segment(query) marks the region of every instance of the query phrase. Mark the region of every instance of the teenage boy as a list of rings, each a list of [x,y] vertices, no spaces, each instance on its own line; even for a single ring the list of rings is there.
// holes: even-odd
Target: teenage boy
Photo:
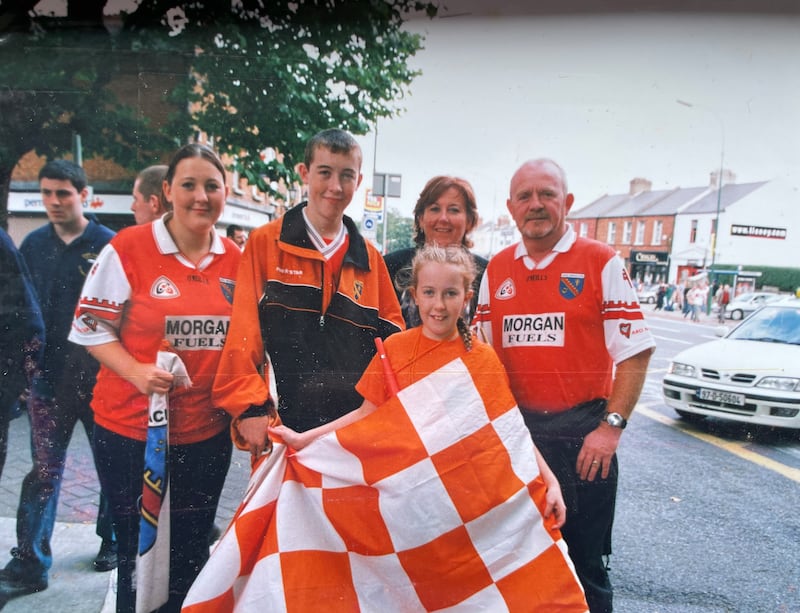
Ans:
[[[237,278],[231,323],[214,385],[214,402],[233,415],[236,441],[257,456],[264,450],[267,439],[268,411],[276,404],[269,392],[267,358],[271,361],[277,389],[279,414],[284,424],[300,432],[337,418],[359,406],[362,400],[353,387],[375,352],[374,337],[384,338],[405,327],[394,289],[380,253],[360,235],[353,221],[343,214],[363,178],[360,171],[363,153],[354,138],[344,130],[332,129],[317,133],[307,144],[303,163],[297,167],[308,192],[307,201],[289,210],[284,216],[251,232]]]
[[[48,573],[53,561],[50,542],[54,526],[67,449],[76,423],[81,421],[91,443],[93,432],[93,416],[90,403],[98,365],[83,348],[72,344],[67,339],[83,282],[100,251],[114,235],[110,229],[86,218],[83,212],[83,204],[88,194],[86,175],[80,166],[67,160],[54,160],[46,163],[39,174],[40,189],[49,223],[29,234],[21,244],[20,251],[26,261],[39,302],[45,327],[45,345],[41,372],[33,378],[28,406],[31,427],[32,469],[23,480],[17,516],[17,546],[11,550],[12,559],[0,573],[0,595],[7,597],[45,590],[48,585]],[[101,494],[96,533],[104,540],[94,564],[96,571],[109,571],[117,566],[116,546],[105,497]]]

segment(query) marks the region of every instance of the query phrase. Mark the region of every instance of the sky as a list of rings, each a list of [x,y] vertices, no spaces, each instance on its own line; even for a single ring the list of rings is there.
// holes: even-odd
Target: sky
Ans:
[[[400,104],[405,110],[398,118],[379,120],[377,132],[359,138],[364,152],[364,187],[371,187],[374,159],[376,171],[401,175],[402,198],[390,198],[387,206],[409,216],[425,181],[438,174],[454,174],[469,180],[475,188],[479,212],[486,221],[504,214],[510,176],[525,159],[551,157],[564,167],[577,209],[606,194],[627,193],[630,180],[638,176],[652,181],[653,190],[708,185],[710,173],[723,165],[734,172],[739,183],[782,178],[800,189],[800,16],[617,13],[606,15],[469,17],[409,21],[406,28],[425,35],[425,48],[411,62],[422,72]],[[347,214],[360,220],[363,196],[353,202]]]
[[[364,181],[347,214],[360,221],[367,188],[371,188],[373,171],[401,175],[402,197],[389,199],[388,206],[410,217],[417,197],[428,179],[438,174],[453,174],[467,179],[476,191],[479,213],[486,221],[504,214],[510,176],[527,158],[552,157],[564,167],[577,209],[606,194],[626,193],[635,176],[651,180],[653,189],[709,185],[709,175],[723,163],[743,183],[781,178],[796,188],[800,200],[800,14],[752,13],[759,1],[729,0],[738,13],[698,12],[715,4],[704,0],[688,0],[693,11],[664,13],[621,10],[641,3],[609,0],[602,5],[616,8],[616,12],[580,13],[580,7],[593,4],[582,0],[566,0],[570,15],[524,15],[531,8],[526,0],[447,0],[443,18],[409,20],[404,27],[425,37],[424,48],[410,63],[421,72],[407,97],[397,101],[400,117],[379,120],[376,132],[358,138],[364,153]],[[139,0],[112,0],[107,7],[112,12],[137,6]],[[63,6],[65,0],[42,0],[39,8]],[[665,6],[671,3],[651,0],[645,6]]]

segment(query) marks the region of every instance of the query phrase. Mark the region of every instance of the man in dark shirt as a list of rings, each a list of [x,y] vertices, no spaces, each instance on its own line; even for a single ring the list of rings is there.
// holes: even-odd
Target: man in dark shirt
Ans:
[[[19,248],[30,271],[43,316],[46,342],[41,372],[33,378],[28,408],[30,420],[33,466],[23,482],[17,516],[17,546],[11,550],[12,559],[0,573],[0,595],[7,597],[44,590],[48,584],[48,571],[52,564],[51,540],[68,445],[77,420],[82,422],[90,442],[93,434],[93,418],[90,402],[98,365],[82,348],[66,341],[84,280],[100,251],[114,235],[111,230],[85,217],[82,208],[88,194],[86,175],[80,166],[64,159],[47,162],[40,172],[39,179],[42,198],[50,223],[30,233]],[[110,570],[117,565],[113,531],[104,496],[101,495],[97,532],[104,541],[95,563],[96,570]]]

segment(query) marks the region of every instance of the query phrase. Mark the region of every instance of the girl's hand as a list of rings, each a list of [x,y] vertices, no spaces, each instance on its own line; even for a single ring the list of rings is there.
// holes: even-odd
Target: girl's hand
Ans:
[[[300,450],[307,446],[310,442],[314,440],[315,436],[309,436],[310,431],[299,433],[288,427],[283,425],[274,426],[269,428],[269,432],[278,436],[286,443],[286,445],[296,450]]]
[[[553,517],[554,527],[559,529],[566,523],[566,507],[558,481],[554,479],[546,483],[547,491],[545,501],[545,507],[544,518]]]

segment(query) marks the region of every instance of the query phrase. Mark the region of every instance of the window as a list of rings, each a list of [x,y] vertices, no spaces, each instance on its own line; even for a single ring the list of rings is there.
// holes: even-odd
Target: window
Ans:
[[[582,238],[586,238],[588,235],[588,224],[585,222],[581,222],[579,225],[579,236]]]
[[[607,242],[610,246],[616,244],[616,222],[609,222],[608,227]]]
[[[689,241],[691,244],[696,243],[697,239],[698,221],[696,220],[692,220],[691,225]]]
[[[651,245],[660,245],[662,241],[663,231],[663,222],[657,219],[654,223]]]
[[[632,221],[625,221],[623,227],[623,233],[622,244],[630,244],[632,236]]]
[[[636,233],[635,240],[635,245],[643,245],[645,241],[646,222],[642,221],[637,221]]]

